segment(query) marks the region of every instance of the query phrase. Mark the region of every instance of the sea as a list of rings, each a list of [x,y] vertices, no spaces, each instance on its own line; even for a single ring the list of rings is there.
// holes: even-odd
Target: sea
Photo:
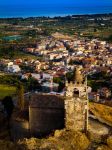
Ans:
[[[112,6],[92,6],[94,7],[86,6],[57,6],[59,7],[52,5],[54,6],[49,5],[43,6],[37,6],[39,5],[33,6],[26,6],[21,5],[17,6],[18,5],[14,6],[10,5],[11,6],[6,5],[8,6],[0,6],[0,18],[14,18],[21,17],[25,18],[30,17],[40,17],[44,16],[46,17],[50,16],[48,17],[63,16],[74,15],[78,15],[95,14],[99,14],[112,13]]]

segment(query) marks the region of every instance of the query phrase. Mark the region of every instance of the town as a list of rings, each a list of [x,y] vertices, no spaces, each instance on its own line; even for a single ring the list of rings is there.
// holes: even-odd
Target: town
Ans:
[[[90,139],[94,143],[92,148],[96,146],[112,134],[112,48],[111,33],[112,29],[110,24],[112,16],[111,14],[107,14],[103,15],[72,16],[51,18],[42,17],[44,18],[30,18],[22,19],[24,18],[0,19],[0,28],[1,32],[0,37],[0,107],[1,126],[5,119],[5,124],[0,130],[4,132],[0,134],[0,139],[6,137],[15,141],[25,138],[37,137],[41,138],[57,132],[61,132],[65,128],[66,132],[70,130],[81,131],[85,133]],[[8,125],[8,133],[3,134],[7,129],[7,123]],[[10,109],[7,109],[7,105],[10,105]],[[94,22],[94,27],[90,24]],[[87,142],[87,148],[90,143]],[[9,103],[5,102],[9,100]],[[6,109],[4,113],[5,106]]]
[[[89,99],[96,102],[106,103],[107,102],[111,102],[111,92],[112,88],[111,84],[112,68],[111,63],[112,65],[112,44],[108,43],[109,42],[99,40],[97,39],[93,39],[91,40],[82,38],[82,39],[78,38],[72,39],[60,39],[58,38],[64,36],[58,33],[55,33],[55,37],[51,37],[42,41],[38,43],[36,43],[36,47],[28,47],[23,49],[24,53],[29,53],[34,55],[38,57],[35,61],[34,59],[26,60],[21,58],[15,59],[1,59],[0,63],[1,67],[1,75],[3,71],[3,73],[16,75],[20,76],[21,80],[21,81],[28,80],[29,77],[31,77],[38,81],[39,85],[41,86],[36,88],[34,92],[41,92],[41,91],[49,93],[62,94],[64,95],[64,88],[65,76],[68,80],[72,80],[72,77],[74,70],[77,66],[81,67],[82,71],[82,73],[88,76],[88,83],[92,88],[89,94]],[[108,77],[108,80],[103,80]],[[93,80],[95,82],[97,82],[92,84]]]

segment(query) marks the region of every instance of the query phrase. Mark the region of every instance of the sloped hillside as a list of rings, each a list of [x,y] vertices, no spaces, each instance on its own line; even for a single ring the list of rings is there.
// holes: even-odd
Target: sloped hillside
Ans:
[[[33,138],[20,140],[16,143],[13,143],[9,141],[4,140],[0,140],[0,150],[112,150],[112,136],[108,137],[108,138],[105,142],[97,143],[93,143],[93,142],[88,140],[88,138],[83,133],[79,132],[63,130],[56,130],[54,136],[49,136],[49,137],[45,139],[41,139]]]
[[[16,143],[9,142],[4,140],[3,142],[1,139],[0,144],[0,150],[87,150],[90,144],[90,143],[85,134],[78,132],[62,130],[60,131],[57,130],[55,133],[55,135],[45,139],[38,139],[36,138],[26,139],[19,141]]]
[[[24,139],[24,140],[19,142],[19,145],[24,147],[25,149],[26,150],[35,150],[39,149],[39,150],[43,149],[48,150],[86,150],[88,147],[90,143],[86,136],[85,135],[85,134],[78,132],[62,130],[60,131],[57,130],[55,133],[55,134],[52,138],[52,136],[47,139],[41,139],[41,140],[34,138],[32,138],[28,140],[29,139]]]
[[[102,104],[95,103],[91,103],[89,104],[90,110],[94,115],[95,115],[97,119],[103,123],[108,124],[106,125],[112,126],[112,107],[107,106]]]

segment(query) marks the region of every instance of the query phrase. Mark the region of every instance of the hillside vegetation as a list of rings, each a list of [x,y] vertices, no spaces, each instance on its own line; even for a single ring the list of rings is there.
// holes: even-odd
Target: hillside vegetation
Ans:
[[[35,138],[19,140],[17,143],[13,143],[5,140],[0,140],[0,148],[3,150],[112,150],[112,136],[108,137],[107,141],[106,139],[104,146],[103,144],[99,144],[91,143],[88,139],[83,133],[79,132],[72,131],[62,130],[61,131],[57,130],[54,135],[55,136],[50,136],[49,138],[43,139],[39,139]]]
[[[16,92],[16,87],[7,85],[3,84],[5,85],[1,84],[0,85],[0,99],[2,99],[6,96],[11,96],[15,94]]]
[[[15,144],[11,142],[4,141],[0,141],[1,149],[4,150],[14,150],[12,149],[17,150],[86,150],[89,146],[90,142],[89,141],[85,135],[85,134],[78,132],[62,130],[63,131],[56,131],[54,136],[52,136],[46,139],[36,139],[38,138],[25,139],[20,141]]]
[[[102,104],[94,103],[90,103],[89,108],[90,106],[90,110],[96,117],[97,118],[102,122],[106,123],[108,125],[112,126],[112,107],[107,106]]]

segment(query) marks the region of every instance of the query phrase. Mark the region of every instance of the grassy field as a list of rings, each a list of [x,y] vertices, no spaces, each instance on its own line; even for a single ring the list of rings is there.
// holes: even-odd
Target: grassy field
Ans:
[[[89,105],[90,111],[98,118],[99,118],[104,122],[111,126],[112,126],[112,107],[107,106],[102,104],[92,103],[92,101]]]
[[[2,99],[6,96],[11,96],[15,94],[16,92],[16,87],[12,86],[4,85],[0,85],[0,99]]]
[[[32,59],[37,60],[38,57],[34,55],[26,53],[21,51],[17,51],[14,56],[14,59],[19,59],[19,58],[31,60]]]

